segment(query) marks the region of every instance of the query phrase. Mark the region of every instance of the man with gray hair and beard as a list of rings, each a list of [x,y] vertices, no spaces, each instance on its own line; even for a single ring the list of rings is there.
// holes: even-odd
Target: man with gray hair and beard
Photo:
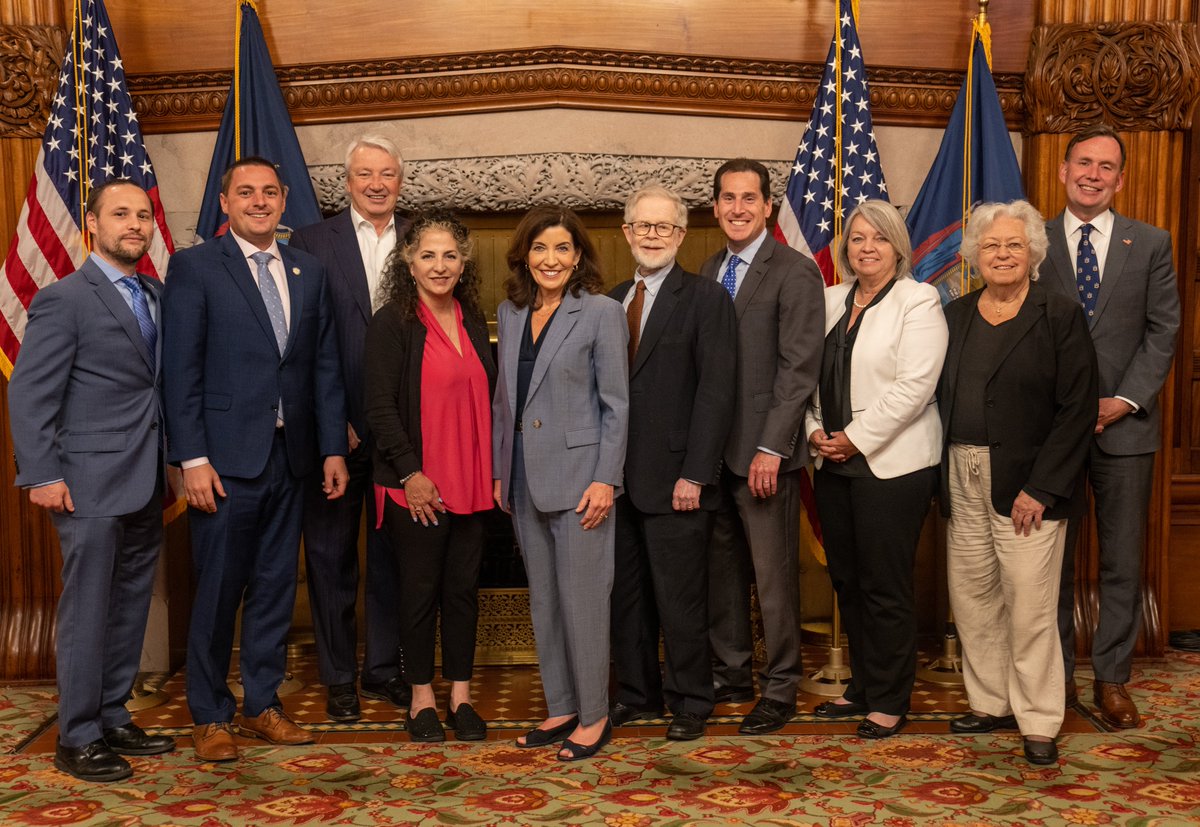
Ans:
[[[350,205],[340,213],[320,223],[296,230],[290,244],[315,256],[324,264],[336,329],[347,402],[350,482],[345,497],[327,501],[316,483],[306,486],[303,532],[307,578],[321,682],[327,687],[327,715],[334,721],[358,721],[361,711],[355,684],[358,676],[356,606],[359,579],[358,534],[364,499],[367,510],[365,593],[365,651],[361,675],[362,695],[406,708],[412,696],[400,673],[399,634],[395,611],[398,599],[398,569],[385,533],[378,529],[372,486],[371,440],[363,404],[363,353],[367,325],[380,303],[380,285],[385,262],[409,223],[396,209],[404,169],[400,151],[392,141],[379,135],[362,135],[347,147],[345,166]]]
[[[733,416],[737,337],[733,303],[719,283],[687,272],[674,260],[686,233],[687,211],[680,197],[658,185],[637,191],[626,204],[623,231],[637,265],[634,278],[616,287],[609,295],[624,305],[629,326],[630,408],[624,494],[617,500],[615,577],[612,592],[612,647],[618,686],[610,717],[614,726],[661,714],[664,702],[674,716],[665,736],[675,741],[701,738],[715,702],[707,622],[708,581],[707,548],[717,502],[722,451]],[[658,664],[659,627],[663,632],[666,666],[664,679]]]

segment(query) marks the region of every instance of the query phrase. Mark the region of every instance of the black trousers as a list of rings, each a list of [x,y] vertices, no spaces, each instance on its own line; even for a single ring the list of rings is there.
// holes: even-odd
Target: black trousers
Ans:
[[[867,704],[870,711],[896,715],[908,712],[917,663],[916,625],[913,584],[916,549],[937,481],[937,468],[924,469],[892,479],[842,476],[822,468],[814,476],[815,494],[829,569],[848,642],[852,677],[844,695],[850,701]]]
[[[655,514],[639,511],[625,494],[616,501],[615,577],[611,597],[612,648],[618,686],[615,700],[638,708],[664,705],[674,714],[691,713],[708,718],[715,704],[708,636],[708,570],[707,549],[712,523],[712,512],[698,511]],[[660,626],[663,634],[666,674],[664,681],[659,669],[658,644]]]
[[[476,640],[478,612],[477,591],[483,550],[484,530],[483,513],[465,514],[441,513],[437,515],[438,524],[425,526],[413,520],[409,511],[387,497],[385,501],[384,524],[398,557],[400,572],[399,636],[403,659],[403,676],[411,685],[431,684],[434,675],[435,629],[439,610],[441,615],[442,674],[447,681],[467,681],[472,677]]]

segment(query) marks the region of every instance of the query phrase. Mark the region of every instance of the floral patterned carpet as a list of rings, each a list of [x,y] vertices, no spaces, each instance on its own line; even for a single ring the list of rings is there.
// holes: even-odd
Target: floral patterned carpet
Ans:
[[[793,735],[757,738],[715,736],[683,744],[656,738],[618,738],[595,761],[559,764],[553,750],[521,750],[504,741],[437,745],[381,744],[248,749],[236,765],[196,765],[190,749],[151,759],[134,758],[135,777],[112,785],[83,784],[53,769],[50,755],[14,753],[53,713],[54,694],[44,689],[0,689],[0,821],[5,825],[256,825],[607,825],[611,827],[683,827],[687,825],[826,825],[836,827],[932,825],[967,827],[994,825],[1121,825],[1135,827],[1200,824],[1200,655],[1173,651],[1164,663],[1139,668],[1129,688],[1148,719],[1142,728],[1118,733],[1075,734],[1061,737],[1058,765],[1036,768],[1023,760],[1019,735],[903,735],[877,743],[841,735]]]

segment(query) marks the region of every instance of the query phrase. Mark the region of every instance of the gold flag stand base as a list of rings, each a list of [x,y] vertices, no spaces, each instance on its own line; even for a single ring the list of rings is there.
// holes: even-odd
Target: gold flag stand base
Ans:
[[[947,624],[946,633],[943,638],[943,647],[941,655],[928,661],[917,670],[917,677],[924,681],[938,685],[947,686],[962,686],[964,682],[962,671],[962,662],[956,630],[952,620]]]

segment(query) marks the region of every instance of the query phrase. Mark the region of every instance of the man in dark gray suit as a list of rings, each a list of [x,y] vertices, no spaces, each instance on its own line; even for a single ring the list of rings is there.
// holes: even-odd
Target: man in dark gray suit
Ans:
[[[85,781],[117,781],[133,773],[123,755],[148,755],[172,751],[175,742],[167,736],[150,736],[133,723],[125,707],[137,673],[162,535],[163,469],[159,358],[160,303],[158,282],[134,270],[148,249],[154,230],[153,208],[149,196],[130,180],[116,179],[92,189],[85,208],[86,225],[93,238],[93,251],[78,271],[40,290],[30,305],[25,336],[8,388],[11,429],[18,468],[15,483],[29,490],[30,502],[49,511],[61,543],[63,566],[56,630],[59,733],[54,764],[61,770]]]
[[[333,311],[347,401],[350,479],[345,497],[327,501],[316,481],[306,487],[303,532],[308,589],[317,649],[319,678],[327,688],[327,715],[334,721],[355,721],[362,715],[355,687],[358,671],[356,606],[359,582],[358,533],[365,498],[367,513],[365,584],[365,651],[361,676],[363,695],[406,708],[412,695],[400,674],[399,633],[395,612],[398,599],[397,566],[385,533],[378,528],[372,489],[371,439],[364,412],[363,353],[367,325],[380,303],[380,289],[386,260],[404,234],[409,222],[395,210],[404,169],[400,152],[393,142],[379,135],[363,135],[350,143],[345,164],[350,206],[330,219],[295,231],[289,245],[317,256],[326,269],[329,300]]]
[[[679,196],[659,186],[636,191],[626,204],[623,230],[637,264],[635,277],[617,286],[609,295],[624,304],[630,335],[630,410],[625,469],[626,492],[617,499],[615,578],[612,593],[612,647],[618,687],[609,718],[618,726],[645,715],[658,715],[665,700],[673,716],[666,738],[687,741],[703,736],[714,701],[707,618],[708,572],[706,553],[714,512],[720,499],[718,488],[722,454],[733,413],[737,336],[732,300],[718,283],[684,271],[674,260],[686,232],[687,210]],[[665,680],[660,670],[657,644],[662,627],[666,663]]]
[[[733,297],[738,327],[738,347],[734,421],[724,451],[721,507],[717,510],[710,550],[710,640],[713,652],[717,702],[753,698],[749,592],[751,565],[758,592],[767,654],[766,670],[760,681],[760,699],[739,727],[742,734],[763,734],[778,730],[794,715],[797,687],[801,676],[798,542],[800,474],[808,459],[799,435],[806,406],[818,380],[823,343],[824,319],[823,280],[814,262],[772,238],[766,227],[772,208],[769,173],[762,164],[745,158],[728,161],[718,169],[714,179],[714,211],[728,244],[705,262],[700,275],[718,280]]]
[[[1099,418],[1088,461],[1088,479],[1094,496],[1100,558],[1100,613],[1093,641],[1094,699],[1106,723],[1119,728],[1137,727],[1141,719],[1126,690],[1141,619],[1140,585],[1145,526],[1153,479],[1154,459],[1162,438],[1158,394],[1171,366],[1181,314],[1169,233],[1117,214],[1110,207],[1124,183],[1125,146],[1117,132],[1102,123],[1079,132],[1069,143],[1058,175],[1066,191],[1067,209],[1047,224],[1050,246],[1041,281],[1049,288],[1078,299],[1083,306],[1098,358],[1100,377]],[[1059,626],[1064,657],[1068,704],[1075,703],[1074,552],[1080,521],[1072,520],[1068,529],[1059,604]]]

